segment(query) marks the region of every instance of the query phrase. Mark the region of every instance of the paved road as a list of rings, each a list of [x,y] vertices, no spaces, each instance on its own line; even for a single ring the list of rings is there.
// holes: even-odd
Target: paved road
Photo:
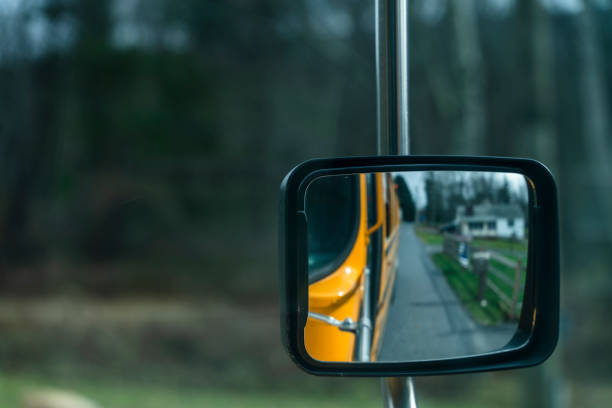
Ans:
[[[492,327],[481,326],[474,321],[463,307],[443,275],[432,262],[427,247],[416,237],[412,224],[402,223],[400,232],[399,263],[394,299],[390,308],[378,361],[401,361],[435,359],[471,355],[495,350],[505,345],[511,338],[515,330],[515,325],[508,324]]]

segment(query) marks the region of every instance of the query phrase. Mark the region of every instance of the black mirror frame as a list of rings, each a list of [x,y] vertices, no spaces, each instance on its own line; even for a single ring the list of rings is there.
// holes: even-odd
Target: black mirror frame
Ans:
[[[283,343],[293,361],[306,372],[317,375],[390,377],[451,374],[509,369],[533,366],[544,362],[553,352],[558,341],[560,280],[559,267],[559,241],[557,195],[554,177],[542,163],[531,159],[466,156],[412,156],[383,156],[316,159],[302,163],[289,172],[281,184],[280,218],[279,229],[281,333]],[[323,362],[311,358],[305,349],[304,332],[308,311],[308,297],[306,222],[303,205],[306,186],[317,176],[352,173],[409,171],[410,170],[452,170],[514,172],[527,176],[530,186],[529,255],[523,307],[516,334],[504,348],[488,353],[466,357],[407,362]]]

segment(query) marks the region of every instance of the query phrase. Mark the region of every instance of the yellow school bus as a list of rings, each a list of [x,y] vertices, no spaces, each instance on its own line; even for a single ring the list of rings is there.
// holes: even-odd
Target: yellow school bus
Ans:
[[[397,254],[400,218],[399,202],[394,181],[390,173],[372,173],[368,174],[323,177],[314,181],[308,188],[305,205],[308,224],[309,316],[305,329],[305,346],[310,356],[320,361],[375,361],[381,344],[385,321],[394,286],[397,264]]]

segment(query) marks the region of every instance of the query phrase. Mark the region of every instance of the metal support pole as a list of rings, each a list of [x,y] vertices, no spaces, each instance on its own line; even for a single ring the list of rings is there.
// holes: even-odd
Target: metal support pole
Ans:
[[[379,155],[410,155],[409,130],[409,28],[408,0],[375,0],[375,34],[377,109],[377,146]]]
[[[408,108],[409,94],[408,59],[409,19],[408,0],[375,0],[375,36],[376,58],[377,122],[378,155],[410,155],[409,132],[409,113]],[[412,378],[398,377],[382,378],[381,384],[385,408],[416,408],[416,402]]]
[[[366,362],[371,361],[371,347],[372,329],[370,303],[370,296],[372,296],[370,285],[370,270],[367,266],[364,270],[365,277],[364,282],[363,299],[364,299],[362,307],[360,322],[357,334],[359,337],[359,361]]]
[[[382,385],[383,400],[385,408],[391,408],[404,407],[415,408],[417,407],[415,397],[413,382],[411,377],[392,377],[388,378],[383,378]]]
[[[410,155],[409,136],[409,19],[408,0],[397,0],[396,35],[397,59],[396,63],[397,69],[397,88],[396,92],[397,104],[397,119],[398,123],[397,130],[397,135],[398,155]]]

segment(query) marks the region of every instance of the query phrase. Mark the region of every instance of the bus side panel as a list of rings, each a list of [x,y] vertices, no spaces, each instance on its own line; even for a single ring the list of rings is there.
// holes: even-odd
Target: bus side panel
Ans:
[[[371,358],[374,361],[380,350],[389,306],[393,292],[397,271],[397,261],[399,242],[399,229],[400,225],[399,206],[399,201],[396,190],[395,184],[390,174],[386,173],[383,177],[385,177],[386,187],[384,190],[387,195],[383,206],[385,225],[384,229],[387,233],[384,239],[383,252],[383,263],[381,271],[381,280],[379,296],[379,301],[377,309],[378,312],[375,318],[375,329],[373,337]]]

